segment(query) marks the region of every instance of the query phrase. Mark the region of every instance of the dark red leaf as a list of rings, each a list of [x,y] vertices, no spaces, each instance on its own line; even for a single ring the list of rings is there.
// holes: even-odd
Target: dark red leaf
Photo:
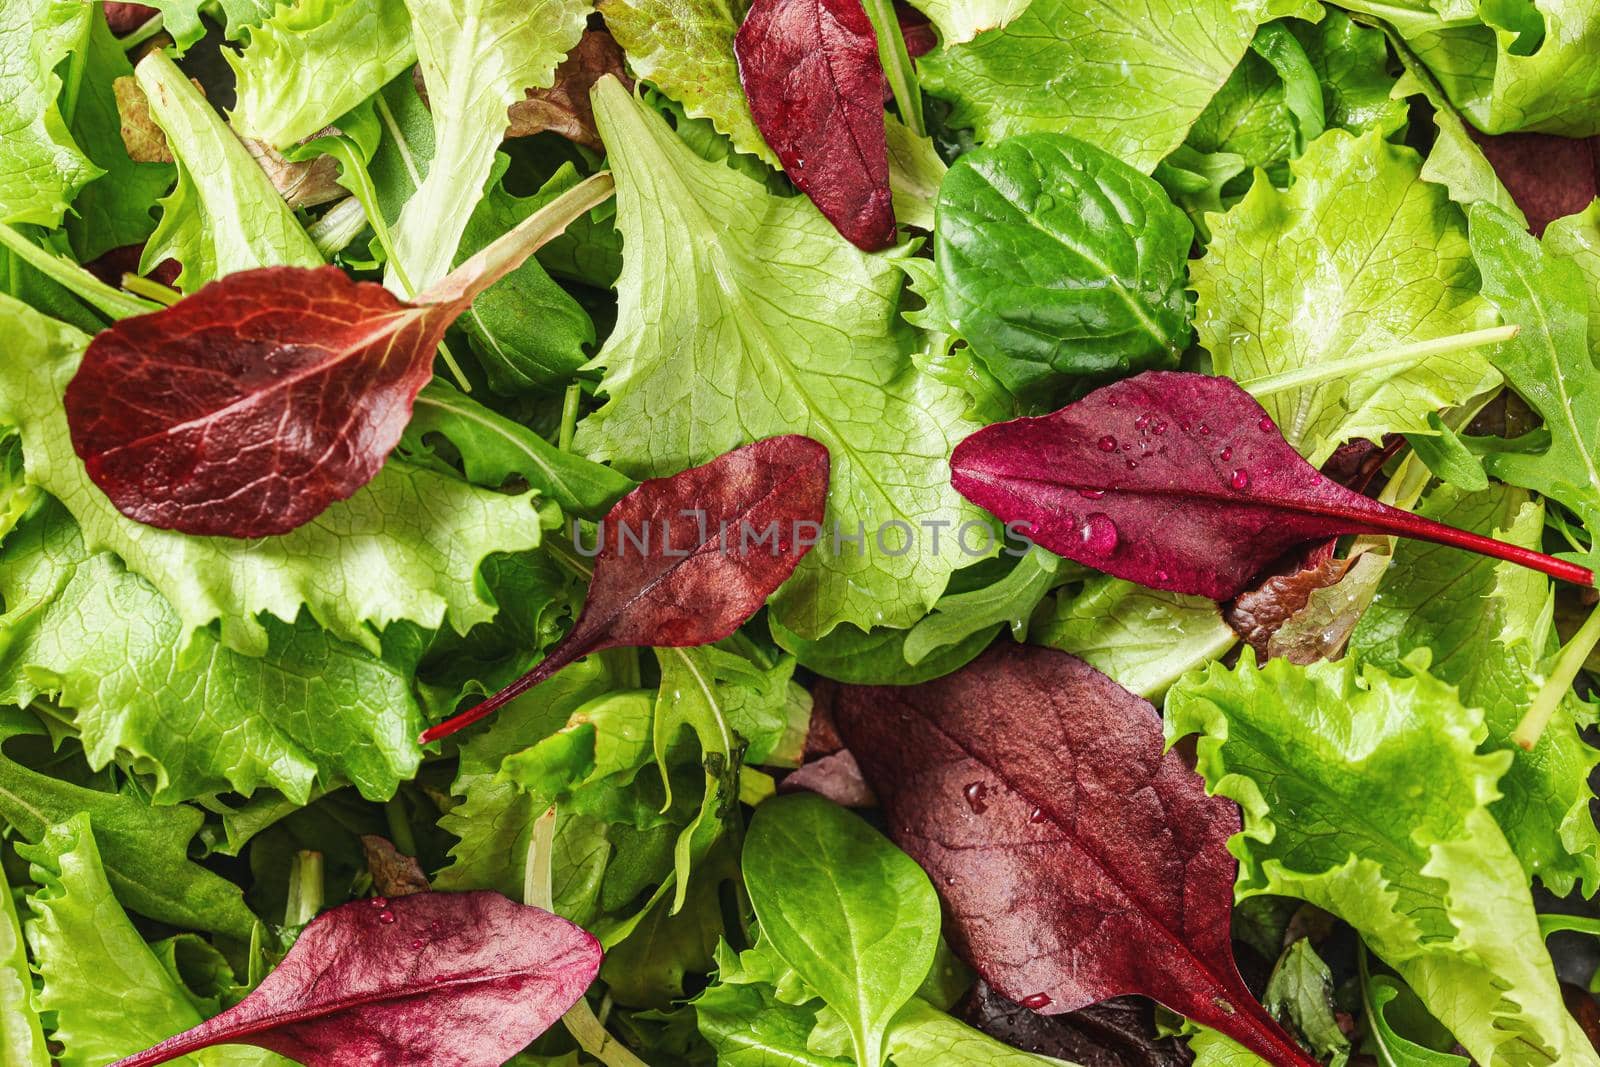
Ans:
[[[1224,617],[1237,634],[1256,650],[1260,662],[1270,657],[1270,640],[1291,619],[1305,609],[1315,591],[1333,586],[1345,576],[1353,561],[1334,557],[1330,547],[1334,542],[1320,542],[1309,558],[1283,573],[1273,575],[1255,587],[1240,594],[1227,608]],[[1309,663],[1323,657],[1316,655],[1298,655],[1292,652],[1286,657],[1293,663]]]
[[[986,982],[978,981],[954,1012],[969,1024],[1012,1047],[1074,1063],[1082,1067],[1186,1067],[1195,1059],[1182,1040],[1157,1037],[1151,1002],[1135,997],[1116,998],[1069,1013],[1047,1016],[1031,1011],[996,993]]]
[[[158,14],[156,9],[143,4],[120,2],[105,2],[104,11],[111,32],[119,36],[130,33]]]
[[[599,175],[570,190],[409,303],[401,301],[377,284],[352,282],[339,268],[268,268],[232,274],[158,313],[124,319],[94,338],[64,396],[73,443],[91,478],[124,514],[140,522],[193,534],[252,538],[288,532],[359,489],[374,476],[401,437],[417,393],[429,381],[434,354],[447,327],[483,290],[517,266],[574,217],[611,195],[610,175]]]
[[[891,246],[895,241],[884,111],[887,81],[878,58],[875,33],[860,0],[755,0],[734,40],[740,75],[757,127],[778,156],[786,173],[848,241],[869,252]]]
[[[945,678],[911,687],[842,686],[834,711],[839,730],[883,804],[889,834],[926,869],[945,902],[953,946],[991,986],[1008,998],[1043,1014],[1067,1013],[1116,996],[1142,994],[1226,1035],[1278,1067],[1316,1065],[1269,1016],[1244,985],[1233,960],[1229,929],[1236,864],[1225,844],[1241,825],[1237,807],[1223,798],[1206,796],[1201,779],[1163,746],[1160,718],[1153,707],[1075,657],[1049,649],[1006,642]]]
[[[897,2],[894,7],[908,55],[914,58],[922,56],[933,50],[938,42],[937,35],[927,15],[904,3]]]
[[[878,806],[877,798],[865,781],[853,756],[848,750],[841,750],[808,762],[782,779],[778,786],[778,793],[805,791],[815,793],[842,807],[857,808],[869,808]]]
[[[142,244],[122,246],[111,250],[83,266],[93,275],[114,288],[121,287],[123,276],[129,274],[138,275],[144,247]],[[175,284],[178,276],[181,272],[181,265],[174,259],[165,259],[147,275],[149,279],[169,287]]]
[[[1549,134],[1517,133],[1489,136],[1472,132],[1501,181],[1527,219],[1531,233],[1537,236],[1555,219],[1582,211],[1600,194],[1600,184],[1597,180],[1597,153],[1600,149],[1600,138],[1573,139]]]
[[[769,438],[735,449],[706,464],[666,478],[648,480],[617,502],[598,527],[599,551],[584,607],[570,633],[530,672],[484,702],[422,733],[422,744],[441,739],[485,717],[563,667],[594,652],[615,647],[681,647],[708,644],[728,637],[755,613],[794,570],[820,534],[828,486],[829,454],[823,445],[799,434]]]
[[[1515,562],[1567,581],[1592,586],[1594,574],[1583,567],[1431,521],[1379,503],[1323,476],[1288,445],[1262,407],[1231,379],[1191,373],[1151,371],[1102,388],[1049,415],[993,425],[970,436],[953,451],[952,483],[961,494],[1009,524],[1019,524],[1039,544],[1065,557],[1147,586],[1226,600],[1240,592],[1265,566],[1304,543],[1346,534],[1390,534],[1428,540]]]
[[[582,929],[547,911],[517,904],[494,892],[461,894],[424,893],[401,898],[357,901],[327,912],[307,926],[281,964],[243,1002],[208,1021],[112,1067],[150,1067],[217,1044],[249,1044],[273,1051],[310,1067],[398,1067],[407,1063],[436,1067],[498,1067],[559,1019],[582,995],[597,974],[603,955],[598,941]]]

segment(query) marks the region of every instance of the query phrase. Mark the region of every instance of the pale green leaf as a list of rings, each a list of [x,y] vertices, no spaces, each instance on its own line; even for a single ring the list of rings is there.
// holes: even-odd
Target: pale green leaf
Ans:
[[[977,427],[962,416],[965,396],[920,374],[909,357],[912,335],[895,313],[903,278],[895,263],[906,249],[869,257],[844,240],[805,198],[780,198],[721,164],[700,159],[610,78],[596,86],[596,114],[617,180],[618,222],[626,243],[617,327],[594,362],[606,368],[601,387],[610,400],[578,426],[577,448],[636,477],[672,474],[758,438],[804,432],[829,448],[832,464],[826,535],[774,600],[782,625],[811,639],[844,622],[906,626],[920,618],[942,591],[961,554],[952,537],[943,537],[936,553],[921,521],[959,524],[969,513],[949,485],[948,456],[955,443]]]
[[[171,257],[183,265],[178,286],[188,292],[229,273],[265,266],[320,266],[323,261],[313,242],[256,161],[196,87],[161,50],[149,53],[136,67],[136,76],[148,99],[151,115],[164,132],[178,166],[178,185],[162,202],[162,218],[144,251],[142,265],[146,270]]]
[[[729,137],[735,148],[777,167],[778,160],[756,127],[739,76],[732,42],[749,6],[741,0],[600,0],[599,7],[608,27],[626,53],[632,71],[681,104],[691,117],[709,119],[717,131]]]
[[[138,524],[122,516],[90,479],[73,449],[61,397],[82,356],[88,338],[0,295],[0,336],[8,357],[0,363],[0,421],[21,429],[28,478],[62,502],[77,520],[90,551],[111,550],[170,601],[187,633],[221,619],[223,643],[254,655],[266,651],[266,631],[256,616],[264,612],[292,624],[304,605],[319,624],[341,638],[378,652],[377,630],[403,618],[434,630],[448,623],[462,632],[496,614],[476,576],[480,562],[490,553],[527,550],[540,542],[540,523],[530,495],[505,495],[474,487],[454,477],[391,460],[370,484],[290,534],[253,541],[194,537]]]
[[[9,1067],[51,1067],[51,1056],[46,1044],[40,1020],[33,1004],[33,983],[24,939],[12,890],[7,883],[4,872],[0,870],[0,1056]]]
[[[1494,387],[1500,375],[1478,349],[1451,351],[1340,372],[1331,364],[1489,325],[1489,309],[1480,297],[1463,219],[1443,190],[1420,179],[1421,160],[1411,149],[1388,144],[1377,129],[1359,137],[1331,129],[1291,165],[1295,183],[1285,192],[1262,180],[1225,216],[1212,218],[1213,236],[1206,256],[1192,265],[1191,286],[1199,294],[1194,320],[1202,344],[1211,352],[1214,370],[1246,385],[1276,374],[1329,368],[1325,377],[1258,397],[1292,446],[1318,465],[1345,441],[1407,431],[1427,431],[1426,415]]]
[[[1015,20],[1028,6],[1031,0],[920,0],[916,7],[926,15],[938,31],[942,43],[946,46],[964,44],[980,34],[1006,26]]]
[[[582,36],[589,5],[579,0],[406,0],[434,126],[434,151],[427,177],[403,208],[394,227],[395,254],[412,289],[420,291],[447,274],[492,170],[498,147],[509,125],[507,109],[530,89],[550,87],[557,64]],[[398,285],[393,263],[388,277],[392,288]]]
[[[77,191],[102,172],[74,143],[57,101],[63,84],[55,69],[74,49],[82,49],[93,13],[90,5],[76,0],[9,0],[0,7],[0,99],[5,102],[0,111],[0,223],[34,223],[47,226],[57,225]]]
[[[1545,230],[1543,241],[1547,251],[1574,261],[1582,271],[1589,297],[1589,336],[1592,346],[1600,342],[1600,202],[1590,204],[1583,212],[1553,221]]]
[[[243,52],[222,51],[237,75],[237,102],[230,119],[241,134],[285,149],[329,125],[416,63],[410,17],[404,0],[296,0],[282,5],[272,17],[252,30]]]
[[[917,135],[894,115],[885,113],[886,133],[893,207],[897,223],[927,230],[934,229],[934,202],[947,168],[929,137]]]
[[[163,14],[163,29],[173,37],[180,53],[198,41],[207,32],[207,24],[201,20],[201,10],[209,10],[213,15],[219,11],[226,36],[234,41],[240,39],[246,31],[267,19],[278,5],[279,0],[150,0],[149,5]]]

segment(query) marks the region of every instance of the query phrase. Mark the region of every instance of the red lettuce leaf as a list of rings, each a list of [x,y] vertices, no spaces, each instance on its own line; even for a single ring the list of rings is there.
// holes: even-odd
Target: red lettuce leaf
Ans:
[[[192,534],[252,538],[289,532],[368,483],[399,441],[447,326],[484,290],[516,267],[571,220],[611,194],[610,175],[597,175],[559,197],[412,301],[405,303],[375,284],[353,282],[339,268],[268,268],[231,274],[161,312],[122,320],[94,338],[66,391],[65,402],[74,447],[94,481],[122,513],[139,522]]]
[[[250,1044],[275,1052],[311,1067],[424,1064],[434,1067],[498,1067],[560,1018],[583,994],[597,973],[603,956],[599,943],[584,930],[544,910],[517,904],[494,892],[459,894],[421,893],[401,898],[357,901],[327,912],[307,926],[281,964],[241,1004],[114,1067],[150,1067],[217,1044]]]
[[[833,711],[839,731],[883,805],[889,834],[925,868],[944,899],[953,946],[995,990],[1033,1011],[1054,1015],[1127,994],[1142,994],[1228,1036],[1272,1064],[1311,1067],[1318,1062],[1306,1055],[1253,998],[1234,965],[1229,930],[1236,864],[1226,845],[1242,824],[1232,802],[1205,794],[1202,781],[1175,752],[1164,752],[1159,716],[1153,707],[1075,657],[1047,648],[1001,643],[953,675],[911,687],[839,686]]]
[[[1051,414],[992,425],[963,440],[952,455],[952,484],[964,496],[1062,556],[1143,585],[1226,600],[1241,592],[1262,569],[1298,545],[1347,534],[1389,534],[1428,540],[1515,562],[1567,581],[1592,586],[1594,574],[1586,568],[1432,521],[1379,503],[1322,475],[1289,446],[1263,408],[1232,379],[1184,372],[1151,371],[1102,388]]]
[[[999,995],[981,979],[954,1009],[955,1013],[967,1023],[1012,1047],[1088,1067],[1188,1067],[1194,1059],[1184,1042],[1172,1037],[1158,1037],[1151,1003],[1141,998],[1127,997],[1110,1000],[1069,1013],[1045,1017]]]
[[[485,701],[422,734],[422,744],[441,739],[485,717],[569,664],[594,652],[615,647],[682,647],[707,644],[728,637],[755,613],[794,570],[820,534],[828,487],[829,453],[823,445],[799,434],[769,438],[735,449],[706,464],[666,478],[648,480],[616,503],[600,525],[598,554],[584,607],[572,629],[532,671]],[[775,536],[761,540],[770,528]]]
[[[1532,234],[1540,236],[1551,221],[1585,210],[1600,192],[1600,138],[1577,139],[1538,133],[1515,133],[1490,136],[1471,131],[1494,170],[1527,220]]]
[[[860,0],[755,0],[734,40],[740,75],[757,128],[778,156],[786,173],[846,239],[868,252],[888,247],[895,241],[884,111],[887,80],[878,59],[876,36]]]
[[[110,30],[118,36],[127,34],[137,29],[159,13],[155,8],[139,3],[117,2],[105,2],[104,11]]]

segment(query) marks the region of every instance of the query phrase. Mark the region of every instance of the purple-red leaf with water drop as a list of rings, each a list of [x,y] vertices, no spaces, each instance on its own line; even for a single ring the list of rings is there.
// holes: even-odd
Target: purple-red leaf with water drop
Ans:
[[[1068,1012],[1117,996],[1140,993],[1226,1035],[1278,1067],[1311,1067],[1315,1064],[1251,996],[1234,964],[1229,934],[1236,862],[1225,845],[1241,824],[1235,804],[1206,794],[1201,780],[1175,752],[1164,751],[1160,718],[1152,706],[1074,656],[1051,649],[1008,643],[997,644],[965,668],[937,680],[910,687],[839,686],[832,711],[839,731],[881,802],[891,838],[925,868],[944,900],[952,944],[985,981],[1011,1000],[1045,1014]]]
[[[876,35],[860,0],[755,0],[733,42],[741,79],[757,127],[782,164],[785,172],[845,238],[868,252],[891,246],[895,239],[884,109],[887,81],[878,56]]]
[[[964,496],[1057,554],[1146,586],[1226,600],[1241,592],[1261,570],[1298,545],[1347,534],[1388,534],[1429,540],[1517,563],[1573,583],[1593,585],[1593,573],[1587,568],[1451,527],[1388,506],[1334,482],[1313,468],[1287,443],[1263,408],[1232,379],[1184,372],[1151,371],[1101,388],[1053,413],[989,426],[964,440],[952,455],[952,484]]]
[[[429,1065],[433,1067],[498,1067],[558,1020],[583,994],[598,972],[603,953],[596,938],[560,917],[487,891],[461,894],[421,893],[401,898],[358,901],[327,912],[307,926],[279,966],[243,1002],[198,1026],[112,1067],[150,1067],[220,1044],[247,1044],[267,1049],[310,1067]]]
[[[829,480],[829,453],[824,445],[800,434],[766,439],[735,449],[704,465],[664,478],[648,480],[616,503],[599,526],[600,545],[584,607],[572,629],[533,670],[482,703],[422,733],[422,744],[439,740],[487,716],[566,665],[602,649],[621,647],[684,647],[711,643],[728,637],[764,605],[820,537]]]

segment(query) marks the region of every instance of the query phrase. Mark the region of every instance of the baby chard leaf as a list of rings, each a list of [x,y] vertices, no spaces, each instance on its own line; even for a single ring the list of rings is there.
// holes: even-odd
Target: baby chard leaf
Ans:
[[[243,1002],[194,1028],[112,1066],[152,1067],[218,1044],[252,1044],[312,1067],[365,1063],[426,1063],[444,1067],[497,1067],[542,1033],[577,1002],[597,974],[602,954],[598,941],[582,929],[547,911],[517,904],[492,891],[460,894],[421,893],[391,900],[377,898],[350,903],[321,915],[305,929],[281,964]]]
[[[1375,501],[1324,476],[1291,448],[1260,404],[1231,379],[1191,373],[1151,371],[1097,390],[1053,413],[990,426],[963,440],[952,456],[952,485],[966,497],[1008,523],[1025,527],[1033,540],[1060,555],[1143,585],[1226,600],[1240,592],[1268,564],[1305,542],[1348,534],[1389,534],[1427,540],[1507,560],[1580,585],[1594,584],[1590,569],[1417,516]]]
[[[777,154],[787,174],[843,236],[867,252],[889,247],[895,239],[884,109],[886,83],[873,26],[859,0],[756,0],[734,40],[740,76],[757,127]]]
[[[647,480],[617,503],[600,524],[594,570],[584,607],[570,633],[529,673],[485,701],[423,733],[422,744],[441,739],[492,714],[509,701],[589,653],[617,647],[689,647],[725,639],[753,615],[792,572],[819,537],[828,485],[829,453],[823,445],[799,434],[768,438],[734,450],[706,464],[666,478]]]
[[[1236,864],[1226,845],[1241,824],[1234,805],[1209,795],[1176,752],[1163,752],[1160,718],[1152,706],[1072,655],[1031,646],[999,644],[955,674],[914,687],[840,687],[834,712],[838,728],[883,804],[890,835],[928,872],[944,899],[952,944],[989,984],[1015,1002],[1046,1015],[1067,1012],[1116,996],[1141,993],[1227,1036],[1279,1067],[1311,1067],[1316,1061],[1303,1052],[1254,999],[1237,972],[1228,935]]]
[[[123,320],[94,338],[65,394],[74,448],[94,481],[122,513],[139,522],[191,534],[251,538],[287,533],[356,492],[375,476],[405,430],[417,394],[432,376],[432,360],[447,327],[482,292],[611,193],[611,178],[604,173],[575,186],[409,303],[370,283],[353,282],[338,268],[271,267],[232,274],[160,312]]]

